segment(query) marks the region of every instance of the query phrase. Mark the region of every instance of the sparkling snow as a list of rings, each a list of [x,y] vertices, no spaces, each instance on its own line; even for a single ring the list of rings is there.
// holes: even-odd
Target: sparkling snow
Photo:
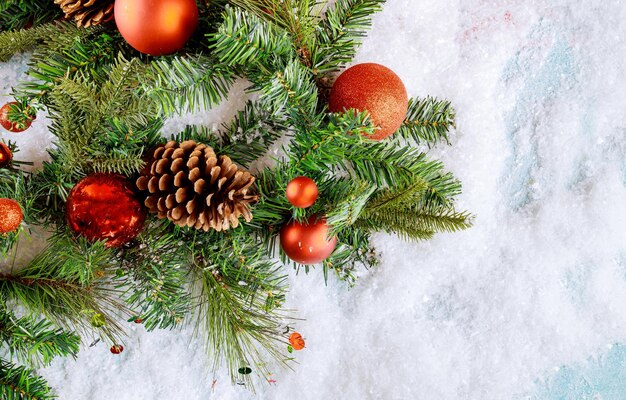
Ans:
[[[299,309],[299,330],[307,340],[306,349],[295,354],[294,370],[278,370],[269,378],[277,383],[258,385],[256,396],[240,386],[232,386],[223,370],[211,375],[200,343],[191,338],[191,330],[146,332],[141,325],[129,324],[130,337],[121,356],[113,356],[103,344],[82,350],[77,360],[59,360],[42,372],[64,400],[213,399],[537,399],[626,398],[626,352],[615,344],[626,343],[626,34],[626,5],[623,1],[579,0],[389,0],[384,12],[377,16],[371,33],[355,61],[385,63],[402,77],[411,96],[432,95],[451,99],[458,110],[458,126],[451,145],[432,150],[465,184],[459,205],[477,214],[475,226],[466,232],[440,235],[430,242],[412,244],[387,235],[377,235],[375,242],[382,259],[379,269],[365,272],[353,289],[333,280],[324,287],[321,271],[296,276],[292,270],[288,306]],[[32,129],[22,134],[0,133],[3,139],[17,140],[26,156],[41,160],[51,139],[44,126],[46,117],[41,115]],[[184,122],[218,124],[231,117],[242,102],[243,83],[236,86],[232,102],[213,111],[186,117]],[[0,64],[1,92],[7,94],[25,68],[26,57],[17,57],[10,63]],[[172,131],[183,125],[180,121],[167,124]]]

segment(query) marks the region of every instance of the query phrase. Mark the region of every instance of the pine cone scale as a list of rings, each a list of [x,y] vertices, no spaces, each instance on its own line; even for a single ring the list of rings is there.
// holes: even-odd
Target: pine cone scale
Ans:
[[[168,218],[181,227],[192,227],[206,231],[212,229],[223,231],[238,227],[242,216],[247,223],[252,219],[251,206],[258,201],[258,195],[249,192],[254,184],[255,178],[247,171],[241,169],[226,156],[217,157],[212,147],[190,140],[179,143],[171,141],[153,151],[151,166],[143,171],[149,171],[138,178],[136,184],[141,191],[147,192],[145,205],[160,218]]]
[[[114,17],[114,0],[54,0],[55,4],[59,5],[62,10],[65,14],[65,18],[74,20],[78,26],[86,27],[94,26],[111,21]]]

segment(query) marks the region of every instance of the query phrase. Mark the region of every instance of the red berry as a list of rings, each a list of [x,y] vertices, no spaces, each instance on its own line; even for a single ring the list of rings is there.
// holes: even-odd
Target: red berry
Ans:
[[[116,355],[122,353],[124,349],[125,348],[121,345],[116,345],[118,344],[114,345],[110,348],[111,353],[116,354]]]
[[[21,127],[16,123],[9,121],[8,116],[12,105],[17,105],[17,102],[9,102],[0,108],[0,123],[3,127],[9,131],[16,133],[22,132],[29,128],[33,121],[34,117],[27,119]]]

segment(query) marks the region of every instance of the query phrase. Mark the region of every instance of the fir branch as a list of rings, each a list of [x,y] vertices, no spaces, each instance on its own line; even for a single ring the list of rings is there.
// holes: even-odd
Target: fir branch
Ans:
[[[398,133],[399,137],[412,140],[416,143],[425,143],[431,146],[440,141],[444,141],[449,144],[448,135],[449,129],[455,126],[455,111],[450,102],[445,100],[439,100],[432,97],[428,97],[424,99],[409,99],[409,106],[406,118]]]
[[[378,265],[378,260],[375,252],[370,243],[370,231],[353,226],[349,226],[338,233],[338,245],[333,253],[323,264],[323,270],[326,283],[328,281],[328,271],[334,271],[339,278],[353,284],[356,280],[355,270],[360,266],[364,266],[370,268]]]
[[[51,4],[51,0],[4,0],[0,5],[0,31],[8,31],[20,29],[26,29],[29,24],[36,28],[43,23],[55,20],[61,16],[61,9]]]
[[[307,0],[231,0],[231,3],[253,13],[260,18],[266,20],[288,32],[292,39],[294,47],[302,63],[308,67],[312,67],[311,58],[311,50],[314,46],[316,29],[318,24],[323,3],[323,1]]]
[[[383,190],[374,197],[365,208],[359,222],[366,228],[396,233],[412,239],[428,239],[436,232],[454,232],[471,227],[471,215],[467,212],[457,212],[451,204],[443,204],[429,196],[429,189],[425,182],[417,181],[416,183],[403,187]]]
[[[337,0],[334,5],[327,10],[325,17],[316,33],[316,45],[312,57],[312,67],[315,74],[326,74],[336,70],[353,59],[362,40],[366,35],[371,25],[371,16],[381,10],[385,0]]]
[[[152,63],[147,73],[148,81],[143,87],[147,94],[157,102],[164,115],[209,109],[217,104],[226,97],[234,79],[233,71],[221,65],[216,65],[212,58],[202,55],[178,57],[161,58]]]
[[[59,33],[62,29],[63,25],[59,25],[54,23],[51,23],[28,29],[22,29],[15,31],[6,31],[0,33],[0,61],[7,61],[15,54],[31,50],[33,48],[44,39]]]
[[[136,240],[136,244],[132,247],[125,249],[122,255],[122,266],[119,270],[118,288],[125,288],[127,301],[130,308],[136,311],[136,317],[140,318],[147,330],[172,328],[180,324],[189,310],[190,297],[186,289],[186,268],[191,262],[189,253],[181,250],[178,238],[170,232],[171,224],[161,221],[149,223],[142,233]]]
[[[225,362],[234,383],[238,368],[252,366],[259,375],[266,376],[268,372],[263,359],[268,356],[281,363],[286,363],[285,356],[275,348],[277,344],[286,344],[280,328],[286,316],[276,308],[281,305],[284,294],[285,277],[279,273],[277,265],[267,259],[264,252],[252,238],[241,230],[225,235],[216,235],[207,242],[194,232],[193,248],[195,263],[193,270],[197,303],[196,315],[198,327],[203,329],[207,342],[207,349],[216,367]]]
[[[211,43],[211,47],[220,62],[230,66],[241,66],[248,67],[249,65],[270,64],[287,56],[294,53],[288,33],[282,29],[266,22],[254,15],[235,7],[228,7],[224,14],[224,20],[216,33],[207,35]]]
[[[42,319],[38,320],[30,316],[25,317],[18,319],[10,312],[0,313],[0,338],[7,346],[12,356],[16,356],[23,362],[36,365],[42,364],[47,366],[56,356],[71,356],[75,358],[79,350],[80,338],[75,334],[53,326],[50,322]]]
[[[82,335],[94,331],[90,321],[93,314],[102,314],[106,324],[99,328],[102,335],[113,341],[117,341],[122,330],[113,317],[113,313],[128,313],[127,309],[115,298],[119,295],[118,291],[109,287],[110,283],[106,276],[112,275],[116,264],[110,250],[101,242],[91,244],[82,239],[74,240],[63,235],[55,237],[46,249],[41,253],[25,268],[10,274],[0,275],[0,293],[23,304],[33,314],[41,314],[45,317],[73,330]]]
[[[239,111],[229,125],[224,124],[223,128],[220,134],[218,147],[220,153],[227,154],[236,162],[248,168],[252,162],[265,155],[274,142],[287,132],[289,126],[285,116],[271,113],[268,106],[263,103],[249,101],[243,110]]]
[[[294,59],[289,61],[283,71],[277,71],[269,76],[262,76],[257,82],[256,88],[262,93],[261,100],[269,105],[271,109],[277,112],[284,112],[290,116],[294,125],[306,126],[311,124],[315,120],[318,97],[318,92],[313,80],[310,70],[298,61]]]
[[[10,400],[50,400],[56,398],[45,380],[39,376],[35,375],[34,371],[22,366],[17,366],[6,361],[0,359],[0,398]]]

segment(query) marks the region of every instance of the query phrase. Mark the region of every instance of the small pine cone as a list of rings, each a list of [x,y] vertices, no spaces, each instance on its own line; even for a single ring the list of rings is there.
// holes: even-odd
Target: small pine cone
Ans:
[[[94,26],[111,21],[114,17],[114,0],[54,0],[54,3],[59,5],[65,14],[65,19],[72,19],[76,22],[77,26],[87,27]]]
[[[212,148],[204,144],[199,144],[192,140],[179,143],[172,141],[154,150],[151,161],[137,181],[137,188],[148,193],[145,204],[152,213],[156,213],[160,219],[168,218],[177,225],[193,227],[207,231],[211,228],[220,231],[238,227],[240,215],[248,222],[253,218],[249,206],[258,201],[258,195],[254,194],[252,189],[255,179],[250,173],[237,167],[228,156],[217,157]]]

